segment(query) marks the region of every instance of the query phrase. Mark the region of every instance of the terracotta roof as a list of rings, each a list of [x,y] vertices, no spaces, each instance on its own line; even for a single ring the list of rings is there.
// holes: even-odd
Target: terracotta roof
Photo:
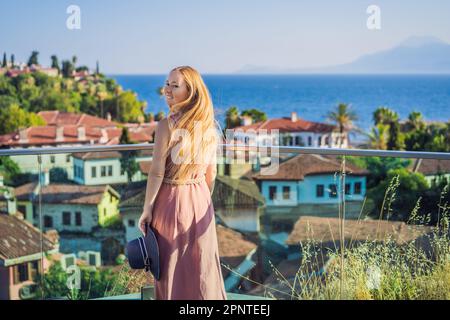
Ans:
[[[265,200],[260,192],[258,187],[254,181],[243,178],[239,179],[234,179],[228,176],[217,175],[213,195],[214,206],[217,207],[225,206],[231,203],[235,206],[243,207],[244,206],[252,206],[264,205]]]
[[[257,174],[253,175],[253,178],[259,180],[303,180],[305,176],[309,175],[326,174],[333,174],[340,171],[341,165],[340,161],[335,158],[312,154],[300,154],[280,163],[279,168],[277,173],[273,175],[267,175]],[[353,164],[347,163],[346,167],[347,169],[347,174],[354,175],[367,175],[368,171],[365,169],[357,167]]]
[[[450,173],[450,160],[427,159],[415,159],[408,168],[412,171],[421,173],[424,175],[437,175],[439,172],[447,174]]]
[[[102,133],[101,128],[91,127],[85,127],[85,139],[79,139],[78,134],[78,127],[75,125],[64,125],[62,134],[63,138],[61,140],[57,140],[57,126],[36,126],[25,129],[26,140],[20,140],[20,132],[18,131],[14,133],[6,134],[0,137],[0,144],[10,146],[48,145],[56,144],[58,145],[62,144],[85,143],[89,143],[92,141],[95,143],[105,143],[109,138],[106,130]],[[105,141],[100,140],[104,134]]]
[[[397,221],[375,220],[346,220],[344,223],[344,238],[347,242],[348,240],[363,242],[367,240],[372,241],[385,241],[387,237],[391,237],[399,244],[407,243],[414,240],[427,233],[431,232],[431,227],[421,226],[414,226],[408,225],[404,222]],[[285,243],[289,245],[297,245],[301,242],[309,240],[316,240],[325,244],[330,244],[334,247],[333,243],[339,242],[339,218],[327,218],[308,216],[304,216],[299,218]]]
[[[28,222],[17,217],[3,213],[0,213],[0,261],[3,260],[13,259],[36,254],[41,252],[41,232]],[[54,243],[44,234],[42,235],[43,241],[44,251],[55,249]]]
[[[40,111],[38,114],[46,121],[47,125],[56,126],[64,126],[69,125],[82,126],[97,127],[101,128],[112,127],[116,127],[117,123],[98,117],[82,113],[76,113],[56,111]]]
[[[50,185],[43,186],[41,192],[41,198],[43,203],[49,203],[60,204],[64,203],[69,204],[98,204],[101,200],[105,192],[110,192],[119,198],[119,194],[112,188],[108,185],[96,186],[91,186],[72,184],[48,184]],[[33,196],[33,190],[35,190],[37,183],[33,182],[19,187],[15,191],[16,197],[20,200],[30,200],[37,201],[37,198]]]
[[[264,129],[269,131],[276,129],[278,129],[280,133],[285,132],[306,132],[327,133],[335,130],[336,126],[329,124],[309,121],[299,118],[295,121],[292,121],[290,117],[280,118],[270,119],[252,124],[244,126],[240,126],[232,129],[235,130],[241,130],[245,132],[249,130],[260,130]]]
[[[245,258],[251,251],[258,246],[254,243],[249,241],[240,233],[229,228],[227,228],[219,224],[216,225],[219,255],[223,263],[233,269],[240,265]],[[226,268],[222,268],[224,278],[226,277],[230,271]]]
[[[78,158],[83,160],[102,159],[110,159],[121,158],[121,153],[116,151],[106,151],[104,152],[96,152],[78,153],[74,153],[71,155],[75,158]]]

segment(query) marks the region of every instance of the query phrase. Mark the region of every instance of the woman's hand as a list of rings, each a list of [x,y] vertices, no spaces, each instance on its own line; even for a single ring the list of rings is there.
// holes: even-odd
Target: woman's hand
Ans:
[[[152,211],[151,209],[147,211],[145,211],[143,212],[139,220],[139,228],[142,233],[146,236],[146,224],[150,226],[150,224],[152,220]]]

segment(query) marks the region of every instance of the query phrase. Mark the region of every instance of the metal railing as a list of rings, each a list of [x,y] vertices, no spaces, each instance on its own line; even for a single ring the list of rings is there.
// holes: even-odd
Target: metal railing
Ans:
[[[357,156],[393,157],[402,158],[416,158],[427,159],[450,160],[450,153],[438,152],[412,151],[373,150],[369,149],[324,148],[312,147],[286,146],[245,145],[243,144],[220,144],[217,150],[252,151],[264,151],[270,154],[273,152],[277,153],[312,154]],[[98,145],[67,147],[50,147],[34,148],[0,149],[0,156],[29,155],[58,154],[93,152],[122,151],[141,150],[153,150],[154,144],[142,143],[144,144],[108,145]]]

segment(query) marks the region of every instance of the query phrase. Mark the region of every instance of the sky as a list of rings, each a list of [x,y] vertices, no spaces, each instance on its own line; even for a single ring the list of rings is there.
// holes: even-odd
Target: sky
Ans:
[[[50,64],[50,56],[55,53],[60,59],[69,59],[76,54],[79,64],[94,68],[98,59],[102,73],[113,74],[165,74],[176,65],[192,65],[201,72],[213,74],[232,73],[247,65],[265,66],[285,68],[303,68],[334,65],[351,62],[362,55],[391,48],[412,36],[433,36],[450,43],[450,0],[415,1],[395,0],[342,0],[338,1],[324,0],[307,1],[299,0],[230,0],[215,1],[201,0],[179,1],[129,0],[125,1],[113,0],[2,0],[0,26],[0,52],[14,53],[17,61],[27,61],[32,50],[38,50],[41,65]],[[380,8],[381,30],[369,30],[366,25],[369,15],[366,11],[369,5],[376,5]],[[80,7],[80,29],[69,29],[65,24],[70,15],[66,11],[71,4]]]

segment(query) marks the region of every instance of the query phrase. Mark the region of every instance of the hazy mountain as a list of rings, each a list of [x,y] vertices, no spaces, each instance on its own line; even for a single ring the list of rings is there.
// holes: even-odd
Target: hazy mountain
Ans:
[[[354,73],[358,74],[365,73],[375,74],[379,73],[384,74],[403,74],[407,73],[414,74],[450,74],[450,44],[433,37],[411,37],[393,48],[367,55],[362,56],[351,63],[340,65],[326,67],[312,68],[293,68],[289,69],[273,67],[267,67],[247,65],[237,71],[237,73],[258,74],[264,74],[285,73],[289,74],[304,73]]]

